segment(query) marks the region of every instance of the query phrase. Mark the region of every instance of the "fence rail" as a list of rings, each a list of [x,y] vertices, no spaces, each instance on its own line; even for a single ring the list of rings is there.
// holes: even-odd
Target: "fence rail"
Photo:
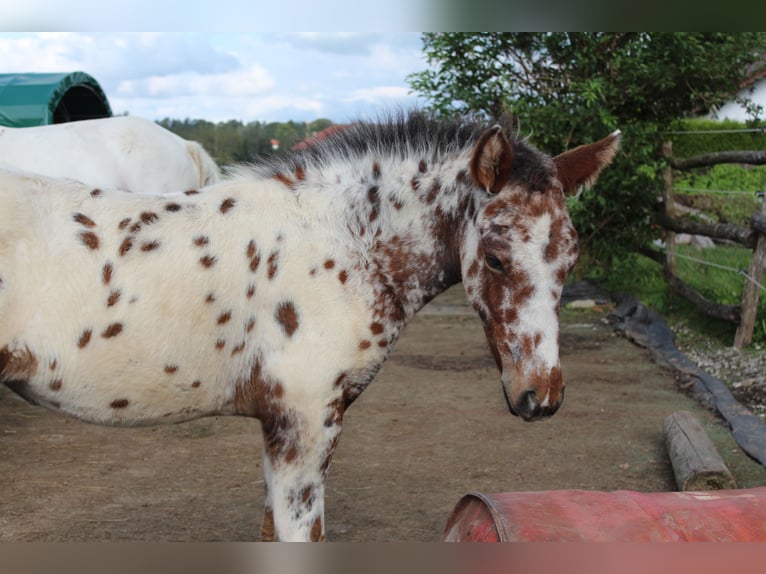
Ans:
[[[666,231],[666,247],[664,257],[660,257],[665,278],[672,290],[690,301],[704,314],[737,324],[734,346],[741,349],[751,343],[754,329],[760,291],[766,291],[761,282],[766,261],[766,199],[762,198],[760,211],[753,214],[749,228],[729,224],[700,222],[684,217],[677,213],[674,200],[673,170],[681,171],[724,163],[734,163],[756,165],[766,165],[766,150],[746,151],[725,151],[702,154],[679,160],[672,156],[672,141],[663,142],[663,154],[668,161],[663,173],[663,211],[658,216],[658,222]],[[726,268],[731,271],[740,273],[746,277],[740,305],[726,305],[709,300],[698,291],[677,277],[676,258],[690,258],[677,253],[675,243],[676,233],[686,233],[710,237],[715,239],[733,241],[753,250],[748,271]],[[697,260],[706,265],[716,265]],[[725,193],[721,189],[714,192]]]

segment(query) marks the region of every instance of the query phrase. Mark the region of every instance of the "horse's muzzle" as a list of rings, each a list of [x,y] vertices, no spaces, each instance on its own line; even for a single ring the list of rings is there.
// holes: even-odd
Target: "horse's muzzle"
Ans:
[[[554,404],[543,406],[540,402],[534,389],[527,390],[520,395],[515,403],[511,399],[506,389],[505,385],[501,385],[503,389],[503,393],[508,407],[511,414],[521,417],[524,421],[529,422],[546,419],[552,416],[559,409],[564,397],[564,388],[562,388],[559,394],[558,399]]]

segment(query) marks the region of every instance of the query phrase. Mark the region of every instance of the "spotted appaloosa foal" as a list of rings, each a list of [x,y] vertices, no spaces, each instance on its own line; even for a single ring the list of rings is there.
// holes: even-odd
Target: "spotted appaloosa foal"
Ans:
[[[577,236],[566,211],[565,194],[593,182],[618,149],[618,133],[550,159],[522,141],[510,141],[501,129],[462,122],[440,123],[416,112],[373,124],[355,123],[289,157],[246,169],[238,178],[196,191],[154,196],[139,195],[9,172],[0,173],[0,380],[30,401],[92,422],[127,425],[180,421],[211,414],[235,414],[259,418],[264,433],[266,494],[263,539],[314,540],[324,539],[324,484],[345,411],[377,373],[408,320],[435,295],[462,279],[468,298],[484,324],[489,345],[502,373],[501,382],[510,411],[528,421],[553,415],[564,397],[558,354],[558,305],[563,283],[578,254]]]

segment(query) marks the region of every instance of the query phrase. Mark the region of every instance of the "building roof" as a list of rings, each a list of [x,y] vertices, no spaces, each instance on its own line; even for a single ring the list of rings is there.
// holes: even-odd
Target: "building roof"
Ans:
[[[0,74],[0,125],[15,127],[27,127],[87,119],[110,117],[112,113],[107,97],[97,81],[91,75],[77,71],[68,73],[46,73]]]

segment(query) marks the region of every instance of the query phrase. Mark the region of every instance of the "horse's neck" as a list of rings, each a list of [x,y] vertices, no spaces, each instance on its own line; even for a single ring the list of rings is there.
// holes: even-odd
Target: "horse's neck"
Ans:
[[[385,307],[390,319],[406,321],[435,296],[461,279],[459,245],[466,226],[467,206],[475,200],[466,183],[465,173],[466,159],[460,158],[432,165],[416,160],[398,162],[391,160],[378,163],[368,158],[361,160],[369,173],[359,178],[359,169],[350,171],[348,186],[344,186],[350,208],[345,213],[347,230],[372,276],[377,304]]]

